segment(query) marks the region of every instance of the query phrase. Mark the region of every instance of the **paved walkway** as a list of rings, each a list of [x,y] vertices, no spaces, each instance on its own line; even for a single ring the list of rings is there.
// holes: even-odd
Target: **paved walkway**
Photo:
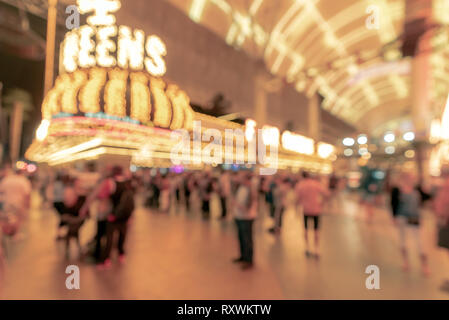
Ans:
[[[430,213],[424,216],[424,235],[429,249],[432,274],[427,279],[420,274],[417,253],[412,261],[412,269],[408,274],[401,271],[396,231],[385,210],[377,209],[374,223],[368,224],[364,221],[357,203],[346,197],[324,216],[322,227],[322,256],[320,260],[308,258],[304,255],[302,216],[290,210],[286,213],[283,232],[279,237],[275,237],[265,231],[271,224],[270,219],[263,217],[256,223],[255,256],[256,266],[253,270],[243,271],[229,261],[237,255],[237,243],[233,221],[218,221],[218,211],[214,210],[211,221],[202,221],[199,213],[185,213],[183,209],[173,211],[167,215],[139,208],[136,212],[131,225],[127,242],[128,256],[126,263],[121,266],[116,260],[111,270],[99,271],[92,264],[77,261],[75,244],[72,249],[73,260],[65,261],[63,244],[55,240],[56,215],[50,210],[33,210],[27,227],[25,239],[9,244],[9,253],[5,283],[2,294],[2,299],[449,299],[449,294],[438,289],[445,276],[449,277],[449,258],[434,245],[434,222]],[[65,286],[65,268],[71,264],[79,265],[81,275],[81,290],[68,290]],[[373,264],[379,266],[381,290],[367,290],[365,286],[365,267]],[[86,243],[95,233],[95,225],[91,220],[82,229],[82,242]]]

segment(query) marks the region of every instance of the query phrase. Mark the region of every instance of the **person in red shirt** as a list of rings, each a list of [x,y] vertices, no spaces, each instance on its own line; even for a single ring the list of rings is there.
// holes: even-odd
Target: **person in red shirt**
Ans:
[[[303,172],[303,179],[299,181],[295,188],[295,192],[297,197],[297,202],[303,207],[305,232],[304,230],[306,249],[306,255],[315,255],[318,259],[319,255],[319,233],[320,217],[322,210],[324,200],[329,194],[328,190],[316,179],[312,178],[307,172]],[[311,253],[309,250],[308,227],[308,221],[313,219],[314,225],[314,240],[315,252]]]

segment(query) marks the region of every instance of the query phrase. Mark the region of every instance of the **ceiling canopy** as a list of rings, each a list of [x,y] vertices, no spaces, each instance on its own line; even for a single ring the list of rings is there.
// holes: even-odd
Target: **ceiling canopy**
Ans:
[[[431,64],[432,68],[431,107],[434,114],[440,114],[449,91],[449,31],[449,0],[325,0],[166,0],[182,10],[194,21],[204,26],[220,36],[230,45],[245,52],[255,58],[264,60],[268,69],[274,74],[309,96],[317,92],[324,96],[323,108],[362,131],[370,131],[389,121],[389,129],[394,121],[399,122],[409,118],[411,102],[411,59],[402,57],[401,50],[404,40],[406,7],[412,3],[418,6],[431,4],[430,17],[437,27],[433,29]],[[41,16],[46,17],[47,0],[0,0]],[[59,18],[63,19],[66,6],[75,0],[59,0]]]
[[[406,6],[405,0],[211,0],[167,0],[185,12],[194,21],[203,25],[225,39],[227,43],[257,58],[263,58],[269,70],[309,96],[318,91],[324,98],[323,107],[338,117],[359,128],[366,129],[366,125],[374,128],[393,116],[399,120],[408,114],[411,106],[410,95],[411,58],[402,58],[401,45],[404,29]],[[436,24],[432,42],[433,49],[431,58],[433,79],[431,97],[433,112],[440,113],[448,92],[449,50],[447,28],[443,26],[449,24],[449,0],[433,0],[431,18]],[[380,117],[371,117],[378,109]]]

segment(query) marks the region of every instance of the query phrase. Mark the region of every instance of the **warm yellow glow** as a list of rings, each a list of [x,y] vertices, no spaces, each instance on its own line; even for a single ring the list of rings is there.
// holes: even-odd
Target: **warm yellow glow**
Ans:
[[[65,71],[72,72],[77,69],[77,61],[79,53],[79,36],[75,30],[66,34],[65,39],[62,46],[62,52],[63,56],[62,61]]]
[[[318,144],[318,150],[317,150],[319,157],[325,159],[331,156],[335,151],[335,147],[332,145],[325,143],[321,142],[319,143]]]
[[[97,37],[98,44],[96,50],[96,57],[98,65],[104,67],[111,67],[116,65],[116,61],[115,57],[111,56],[110,53],[116,50],[115,43],[109,39],[117,34],[117,30],[116,26],[108,26],[106,27],[102,27],[98,28]]]
[[[91,140],[80,144],[57,152],[52,155],[49,160],[52,161],[56,161],[56,160],[68,157],[76,153],[90,149],[98,146],[102,144],[102,139],[100,138],[95,138]]]
[[[250,142],[254,139],[256,131],[255,129],[257,124],[254,120],[250,119],[247,119],[245,122],[245,134],[246,140]]]
[[[79,58],[79,67],[86,68],[90,67],[95,66],[96,62],[95,56],[92,53],[95,47],[95,42],[91,39],[95,32],[94,28],[90,26],[86,25],[79,28],[80,38],[78,60]]]
[[[449,95],[448,95],[445,108],[443,112],[442,118],[441,121],[441,139],[445,140],[449,140]]]
[[[169,127],[172,115],[171,109],[170,102],[164,91],[165,87],[165,83],[161,79],[155,78],[151,78],[150,82],[150,86],[151,92],[154,98],[154,117],[153,121],[156,126],[163,127]]]
[[[439,119],[434,119],[433,121],[432,119],[430,130],[430,135],[429,139],[430,143],[436,143],[440,140],[441,134],[441,123]]]
[[[47,120],[51,119],[52,115],[56,114],[60,112],[60,104],[59,99],[63,92],[65,87],[65,82],[62,76],[56,79],[54,88],[49,91],[44,99],[42,106],[42,115],[43,119],[47,119]]]
[[[173,115],[170,127],[170,129],[174,130],[182,128],[184,123],[185,118],[185,114],[184,110],[186,105],[185,96],[177,86],[172,84],[167,87],[166,93],[170,100],[173,110]]]
[[[108,14],[114,12],[120,9],[121,5],[119,0],[77,0],[78,7],[81,14],[84,14],[93,11],[94,13],[88,17],[87,22],[92,25],[111,25],[115,23],[115,16]]]
[[[109,72],[109,80],[105,87],[105,106],[104,108],[106,113],[112,115],[120,117],[126,116],[126,89],[128,73],[127,71],[119,69],[114,69]]]
[[[150,121],[151,106],[151,102],[150,93],[148,86],[148,78],[145,74],[138,72],[140,73],[133,73],[130,75],[131,81],[131,118],[135,119],[143,123],[146,123]]]
[[[370,152],[365,152],[367,153],[363,153],[361,157],[366,160],[367,160],[371,159],[371,155],[372,156]]]
[[[81,90],[79,98],[80,101],[79,110],[84,113],[96,113],[101,111],[100,100],[100,96],[101,90],[104,85],[106,81],[106,70],[102,68],[92,68],[89,72],[89,79],[85,85]]]
[[[207,0],[193,0],[192,3],[189,13],[189,17],[194,21],[198,23],[200,20]]]
[[[163,58],[167,53],[165,45],[159,37],[152,35],[147,38],[146,47],[145,47],[148,58],[145,58],[145,66],[147,70],[151,75],[156,76],[160,76],[164,75],[166,71],[166,67],[165,62]]]
[[[39,141],[44,141],[48,134],[48,130],[50,125],[50,121],[45,119],[43,120],[42,120],[36,132],[36,139]]]
[[[144,38],[145,36],[143,30],[134,30],[134,38],[131,34],[131,28],[124,26],[119,26],[118,51],[118,65],[123,68],[129,67],[135,70],[139,70],[143,67],[144,51]]]
[[[189,96],[175,85],[166,86],[165,82],[159,78],[155,78],[149,83],[149,76],[143,72],[131,72],[128,80],[128,71],[117,68],[109,70],[102,68],[96,67],[85,70],[78,70],[73,73],[66,73],[56,78],[55,87],[51,89],[45,98],[42,106],[43,118],[50,120],[52,116],[62,112],[74,114],[80,113],[97,113],[103,111],[107,114],[122,117],[127,116],[126,97],[129,93],[130,105],[128,114],[131,118],[147,125],[152,121],[157,126],[174,129],[184,128],[191,131],[193,125],[194,113],[190,106]],[[153,119],[150,117],[154,106]],[[99,96],[104,92],[104,100]]]
[[[87,76],[85,72],[81,70],[78,70],[71,74],[65,74],[61,76],[62,80],[64,83],[64,88],[62,94],[61,101],[62,111],[66,113],[75,114],[78,112],[77,101],[77,96],[79,91],[81,87],[87,80]]]
[[[118,42],[117,47],[111,39],[117,35],[117,26],[106,26],[96,29],[88,25],[85,25],[74,31],[67,33],[64,41],[62,45],[61,59],[62,69],[68,72],[73,72],[79,67],[86,68],[94,66],[111,67],[131,68],[133,70],[142,70],[145,68],[151,75],[159,77],[165,74],[166,70],[166,66],[164,58],[167,53],[165,45],[160,38],[154,35],[148,36],[145,44],[145,33],[141,30],[133,30],[126,26],[120,26],[118,30]],[[117,59],[111,54],[116,52]],[[96,42],[92,40],[96,38]]]
[[[78,67],[84,68],[88,68],[96,66],[110,68],[118,66],[124,69],[131,69],[137,71],[145,69],[152,75],[158,77],[164,75],[166,71],[166,66],[164,58],[167,53],[165,45],[159,37],[152,35],[145,38],[145,33],[141,30],[133,30],[129,27],[125,26],[116,27],[115,22],[115,17],[109,13],[117,11],[120,7],[120,1],[104,0],[79,0],[78,3],[81,13],[85,13],[93,11],[93,15],[89,16],[87,20],[89,24],[67,33],[61,48],[60,71],[72,72],[76,71]],[[118,32],[117,44],[113,41]]]
[[[16,164],[16,168],[20,170],[22,170],[26,168],[27,164],[23,161],[17,161]]]
[[[281,138],[282,142],[282,147],[288,150],[304,154],[311,155],[314,153],[314,140],[303,136],[298,134],[295,134],[289,131],[284,131]]]
[[[266,125],[262,127],[262,137],[263,143],[267,146],[273,146],[277,147],[279,145],[279,141],[280,133],[278,128]]]
[[[132,157],[135,153],[135,151],[127,149],[120,148],[106,147],[99,147],[94,149],[77,153],[65,158],[61,158],[57,160],[50,161],[49,164],[50,166],[54,166],[72,162],[79,160],[89,160],[98,159],[102,155],[108,154],[111,155],[128,156]]]
[[[176,100],[172,102],[172,106],[174,104],[173,103],[181,105],[184,115],[184,120],[183,127],[187,130],[192,130],[193,128],[193,123],[195,116],[193,111],[190,105],[190,100],[186,92],[182,90],[178,90],[176,98]]]
[[[433,3],[432,7],[433,11],[433,15],[436,21],[441,24],[445,24],[445,25],[449,24],[449,1],[445,0],[434,0]]]
[[[361,158],[358,159],[357,162],[358,165],[364,167],[362,166],[366,166],[368,162],[368,159],[365,159],[361,157]]]
[[[415,151],[410,149],[411,150],[407,150],[404,154],[406,158],[413,158],[415,155]]]

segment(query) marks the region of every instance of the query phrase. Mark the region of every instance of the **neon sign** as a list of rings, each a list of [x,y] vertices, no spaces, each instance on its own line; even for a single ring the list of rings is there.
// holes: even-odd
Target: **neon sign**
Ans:
[[[96,66],[103,67],[113,67],[128,68],[134,71],[146,70],[151,75],[157,77],[163,76],[166,72],[166,66],[164,58],[167,53],[165,43],[155,35],[150,35],[146,37],[144,32],[138,29],[134,30],[127,26],[115,26],[116,18],[111,13],[116,12],[121,6],[119,0],[78,0],[77,3],[80,13],[84,14],[94,12],[87,19],[88,24],[67,33],[61,47],[61,70],[65,72],[73,72],[80,68],[88,68]]]
[[[145,36],[143,30],[134,30],[126,26],[116,26],[114,13],[121,7],[119,0],[77,0],[78,12],[91,15],[87,17],[87,24],[67,33],[61,46],[60,74],[55,81],[55,85],[48,93],[43,101],[42,112],[45,120],[76,115],[90,116],[141,124],[175,130],[180,128],[191,129],[194,117],[194,113],[190,106],[189,96],[175,84],[167,84],[161,77],[166,71],[164,57],[167,53],[165,45],[156,35]]]

